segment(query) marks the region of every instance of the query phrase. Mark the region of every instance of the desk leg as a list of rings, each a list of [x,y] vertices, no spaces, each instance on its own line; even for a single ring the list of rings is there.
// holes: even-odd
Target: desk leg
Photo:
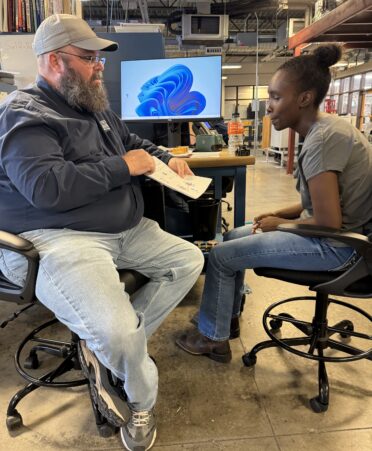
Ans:
[[[234,227],[244,226],[245,222],[245,213],[246,191],[246,166],[242,167],[236,167],[235,172],[234,198]]]
[[[214,178],[213,176],[214,182],[214,195],[215,199],[221,201],[222,195],[222,176],[215,176]],[[221,234],[222,232],[222,207],[221,202],[218,211],[217,224],[216,233]]]

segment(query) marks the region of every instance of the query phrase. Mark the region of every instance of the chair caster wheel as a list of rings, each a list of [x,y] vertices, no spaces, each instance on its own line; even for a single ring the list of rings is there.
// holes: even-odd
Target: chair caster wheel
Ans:
[[[248,353],[244,355],[243,354],[242,358],[244,365],[248,367],[251,367],[255,365],[257,361],[257,358],[255,354],[251,355],[251,353]]]
[[[282,320],[275,319],[271,319],[269,323],[270,327],[273,332],[277,332],[281,329],[282,325]]]
[[[311,399],[310,400],[310,406],[312,410],[316,413],[319,413],[324,412],[328,410],[328,404],[324,404],[319,401],[319,397],[318,396]]]
[[[30,354],[25,360],[23,366],[27,369],[35,369],[39,368],[40,364],[36,353],[34,354]]]
[[[116,434],[116,427],[113,425],[107,422],[100,425],[97,425],[98,431],[100,436],[106,438],[108,438]]]
[[[23,426],[23,421],[21,416],[17,410],[15,410],[13,414],[14,415],[8,415],[6,419],[6,424],[8,431],[13,431]]]
[[[353,324],[351,324],[347,326],[344,330],[348,332],[352,332],[354,331],[354,327]],[[347,334],[340,333],[341,338],[345,339],[350,338],[352,338]]]

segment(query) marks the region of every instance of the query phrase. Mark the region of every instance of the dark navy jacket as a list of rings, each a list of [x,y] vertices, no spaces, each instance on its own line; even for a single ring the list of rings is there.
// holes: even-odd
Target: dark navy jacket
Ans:
[[[36,85],[11,93],[0,106],[0,229],[14,233],[38,229],[57,228],[68,228],[76,230],[116,233],[132,228],[139,222],[143,214],[143,201],[137,177],[131,177],[127,165],[121,157],[129,150],[142,148],[167,163],[172,156],[160,150],[152,143],[130,133],[126,126],[114,112],[92,113],[71,108],[60,94],[50,87],[43,78],[39,77]]]

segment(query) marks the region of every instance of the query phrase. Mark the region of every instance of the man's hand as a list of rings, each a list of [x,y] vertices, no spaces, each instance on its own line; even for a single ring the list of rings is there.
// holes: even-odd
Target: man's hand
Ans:
[[[135,149],[137,150],[132,150],[127,153],[122,157],[128,166],[129,172],[131,176],[136,176],[154,172],[155,168],[155,163],[153,157],[149,153],[142,149]]]
[[[168,163],[168,166],[181,177],[183,178],[188,175],[194,175],[193,173],[190,169],[187,163],[181,158],[171,158]]]

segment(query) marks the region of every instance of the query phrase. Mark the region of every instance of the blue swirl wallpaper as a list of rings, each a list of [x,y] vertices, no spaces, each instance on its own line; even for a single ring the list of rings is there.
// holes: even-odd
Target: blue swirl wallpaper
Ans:
[[[205,56],[201,57],[187,57],[144,60],[126,60],[121,62],[121,119],[134,121],[141,120],[164,120],[168,121],[181,120],[203,120],[203,118],[218,118],[221,114],[221,56]]]
[[[184,65],[179,64],[173,66],[166,70],[161,74],[150,79],[141,87],[141,92],[137,95],[140,103],[135,112],[140,116],[194,116],[200,114],[204,109],[206,105],[206,100],[203,94],[197,91],[190,91],[193,83],[193,75],[190,69]]]

